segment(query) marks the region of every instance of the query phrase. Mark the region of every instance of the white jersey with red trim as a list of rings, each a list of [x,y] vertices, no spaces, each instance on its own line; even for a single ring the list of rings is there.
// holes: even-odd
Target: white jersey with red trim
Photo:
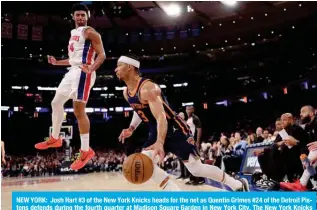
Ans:
[[[93,64],[95,56],[95,52],[93,48],[90,40],[86,40],[84,36],[84,31],[91,27],[85,26],[81,27],[79,27],[71,31],[71,37],[69,41],[68,50],[69,62],[71,66],[77,66],[81,65],[86,64],[88,65]]]

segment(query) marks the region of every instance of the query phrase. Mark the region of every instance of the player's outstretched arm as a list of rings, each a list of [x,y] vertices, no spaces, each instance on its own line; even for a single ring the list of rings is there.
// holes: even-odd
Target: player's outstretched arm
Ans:
[[[154,157],[158,154],[160,157],[162,163],[164,160],[165,153],[164,152],[163,146],[165,142],[167,131],[168,125],[162,99],[161,96],[161,91],[159,87],[153,83],[149,82],[148,82],[143,85],[143,86],[141,90],[142,100],[147,101],[151,110],[151,111],[157,122],[157,140],[155,144],[147,148],[148,149],[154,149]]]
[[[93,29],[92,28],[88,28],[84,33],[85,37],[91,41],[93,48],[95,51],[97,55],[97,57],[93,65],[90,66],[89,69],[90,72],[96,71],[102,64],[106,58],[106,55],[104,49],[102,40],[100,34]]]

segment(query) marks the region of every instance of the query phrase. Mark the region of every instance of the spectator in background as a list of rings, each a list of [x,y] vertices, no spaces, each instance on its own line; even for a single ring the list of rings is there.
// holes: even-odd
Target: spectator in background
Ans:
[[[239,172],[242,161],[244,154],[246,151],[247,143],[246,141],[241,139],[241,135],[240,132],[236,132],[235,135],[235,145],[234,145],[232,154],[229,156],[227,156],[223,159],[224,161],[225,166],[227,174],[228,173],[235,173]]]
[[[193,135],[195,140],[196,140],[196,145],[198,149],[201,147],[202,128],[202,125],[200,120],[199,117],[194,114],[195,108],[194,110],[194,106],[188,106],[186,107],[187,119],[187,123],[189,126]]]
[[[282,124],[282,122],[280,118],[278,118],[275,123],[275,124],[277,135],[273,144],[269,147],[264,149],[258,150],[255,151],[255,155],[259,156],[258,157],[258,161],[260,165],[263,174],[267,175],[267,179],[265,178],[261,180],[260,181],[261,184],[266,184],[267,186],[267,181],[272,180],[279,182],[282,180],[285,175],[284,165],[279,148],[283,143],[282,139],[279,135],[278,132],[282,130],[283,129]]]
[[[271,141],[270,137],[268,136],[270,135],[269,130],[265,129],[263,132],[263,140],[264,138],[263,143],[267,143]]]
[[[177,179],[185,179],[189,177],[189,172],[187,168],[185,166],[182,160],[179,159],[180,170],[181,174]],[[181,112],[177,115],[180,117],[184,120],[185,120],[185,114],[182,112]]]
[[[306,146],[308,143],[309,139],[308,134],[304,131],[302,127],[299,126],[294,123],[295,122],[292,114],[288,113],[284,113],[281,117],[283,127],[286,131],[288,134],[289,138],[287,139],[283,139],[284,144],[283,142],[281,149],[281,154],[285,165],[286,171],[287,176],[289,181],[294,181],[295,178],[296,180],[296,176],[301,175],[303,172],[303,167],[300,159],[301,151],[306,150],[307,150]]]
[[[305,106],[301,108],[300,116],[301,120],[301,124],[305,124],[305,131],[308,135],[308,151],[309,149],[308,159],[311,160],[312,165],[316,168],[317,166],[317,161],[313,161],[317,158],[317,121],[316,116],[314,112],[314,108],[311,106]],[[290,183],[286,183],[284,182],[280,183],[281,188],[286,190],[297,191],[307,191],[307,185],[311,176],[312,176],[306,168],[299,181],[300,182]]]
[[[202,129],[202,125],[200,120],[199,117],[194,114],[195,109],[194,106],[188,106],[186,107],[187,119],[187,123],[189,126],[194,137],[197,149],[199,150],[201,146]],[[190,175],[190,181],[185,184],[200,184],[204,183],[204,178],[196,177],[192,177],[194,176]]]
[[[250,134],[249,133],[247,140],[248,145],[254,144],[256,139],[256,134],[254,133]]]
[[[263,137],[263,129],[260,127],[259,126],[256,130],[256,138],[255,143],[259,143],[263,142],[264,138]]]

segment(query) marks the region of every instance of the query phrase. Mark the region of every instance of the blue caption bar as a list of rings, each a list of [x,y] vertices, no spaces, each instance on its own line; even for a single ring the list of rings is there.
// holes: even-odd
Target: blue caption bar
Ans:
[[[15,210],[316,210],[316,193],[312,192],[289,193],[287,192],[254,192],[250,193],[230,192],[13,192],[12,197],[12,209]]]

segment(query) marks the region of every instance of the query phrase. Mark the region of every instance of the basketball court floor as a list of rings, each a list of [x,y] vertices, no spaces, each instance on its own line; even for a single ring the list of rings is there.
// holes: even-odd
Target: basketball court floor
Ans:
[[[95,173],[80,175],[70,175],[50,177],[24,178],[3,178],[1,185],[1,210],[8,210],[12,209],[11,206],[12,192],[15,191],[161,191],[154,182],[153,183],[150,179],[147,183],[139,185],[132,184],[125,180],[121,172],[106,172],[102,173]],[[171,178],[177,183],[181,190],[186,191],[224,191],[221,189],[217,188],[207,185],[202,185],[194,186],[185,184],[186,180],[176,180],[175,176],[171,175]]]

